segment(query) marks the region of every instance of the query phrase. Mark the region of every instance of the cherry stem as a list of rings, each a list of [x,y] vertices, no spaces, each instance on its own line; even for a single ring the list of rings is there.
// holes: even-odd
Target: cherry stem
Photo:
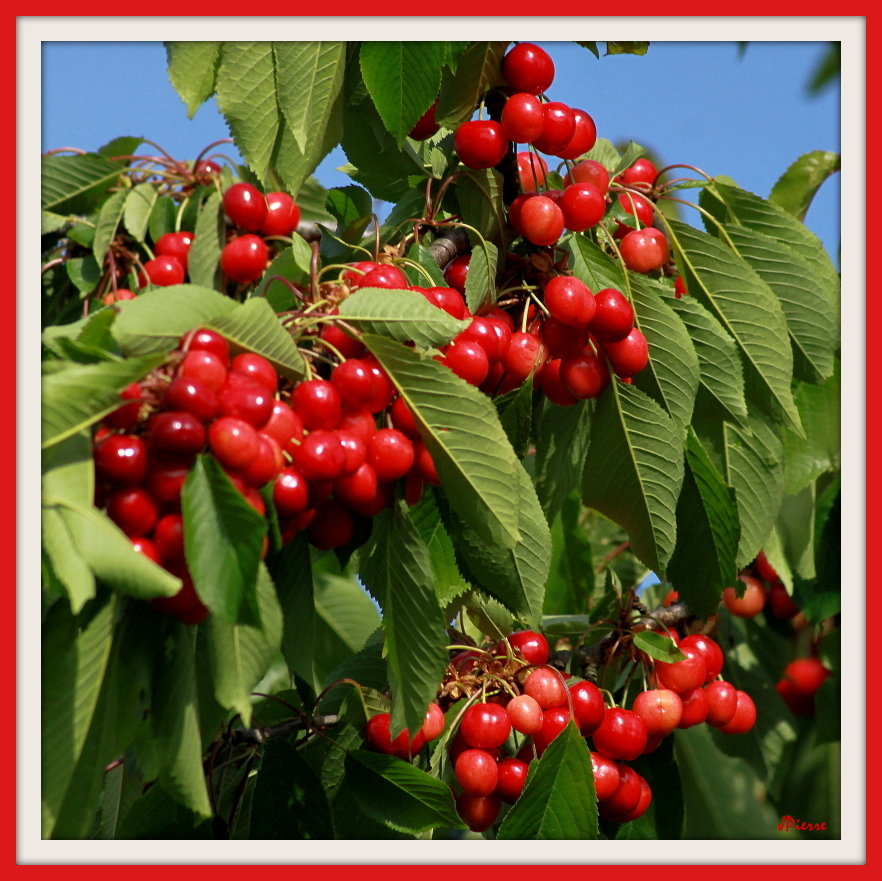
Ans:
[[[714,223],[732,250],[738,255],[738,252],[723,224],[715,217],[699,205],[688,201],[665,195],[659,198],[688,206],[700,212],[702,216],[710,220]],[[663,215],[661,219],[666,220]]]
[[[232,138],[227,138],[218,140],[210,144],[206,147],[203,150],[196,158],[194,165],[202,159],[208,151],[217,146],[228,143],[232,144],[234,142]]]
[[[279,281],[289,289],[305,306],[309,304],[309,302],[303,293],[288,279],[280,275],[274,275],[265,281],[263,285],[263,291],[262,296],[266,297],[266,290],[273,281]]]

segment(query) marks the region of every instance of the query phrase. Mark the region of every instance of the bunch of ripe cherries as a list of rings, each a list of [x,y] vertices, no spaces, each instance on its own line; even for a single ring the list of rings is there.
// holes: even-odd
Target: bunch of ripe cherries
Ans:
[[[523,792],[531,760],[538,759],[571,721],[589,742],[600,817],[622,823],[641,817],[653,800],[649,783],[628,762],[655,750],[675,728],[688,728],[704,722],[727,734],[746,733],[757,720],[754,700],[719,677],[724,662],[721,648],[709,637],[696,634],[679,639],[671,634],[686,658],[675,662],[656,662],[649,678],[655,687],[639,692],[630,709],[607,704],[602,691],[591,681],[567,678],[548,663],[549,649],[546,639],[534,631],[519,631],[488,649],[462,649],[451,659],[438,702],[430,705],[424,725],[412,739],[406,730],[391,740],[389,713],[373,715],[366,726],[365,738],[371,748],[409,761],[445,729],[443,706],[453,707],[465,697],[463,708],[456,713],[445,745],[458,792],[456,802],[459,814],[472,831],[485,831],[497,821],[503,803],[514,804]]]

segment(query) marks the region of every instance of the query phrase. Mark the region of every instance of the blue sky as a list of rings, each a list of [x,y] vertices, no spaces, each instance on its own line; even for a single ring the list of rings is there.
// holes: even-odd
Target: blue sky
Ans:
[[[751,42],[742,56],[734,42],[654,42],[645,56],[608,56],[598,59],[576,43],[540,43],[555,59],[556,76],[548,97],[583,109],[594,117],[599,135],[615,142],[632,140],[654,150],[666,164],[681,163],[696,166],[711,175],[727,174],[741,186],[765,197],[789,164],[802,154],[817,149],[840,151],[838,86],[813,99],[807,96],[806,84],[825,47],[821,42]],[[230,136],[212,98],[189,120],[184,106],[167,79],[164,47],[158,42],[44,42],[42,52],[42,150],[68,146],[94,150],[121,134],[150,138],[177,159],[192,159],[212,142]],[[821,188],[805,222],[819,235],[836,263],[839,244],[839,179],[836,175]],[[334,169],[347,161],[338,148],[321,165],[315,174],[326,187],[345,185],[350,179]],[[230,144],[220,148],[239,159]],[[699,226],[697,214],[685,218]]]

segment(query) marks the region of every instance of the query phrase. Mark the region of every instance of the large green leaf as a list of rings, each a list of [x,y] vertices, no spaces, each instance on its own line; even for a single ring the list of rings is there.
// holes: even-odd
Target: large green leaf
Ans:
[[[436,119],[442,126],[451,129],[470,119],[485,92],[491,88],[506,83],[501,73],[501,62],[509,42],[474,42],[459,57],[455,73],[448,70],[444,72],[436,115]]]
[[[405,290],[372,288],[360,288],[340,304],[339,311],[340,317],[358,329],[371,334],[380,334],[403,343],[412,341],[419,346],[426,347],[443,345],[469,326],[469,321],[455,319],[445,311],[434,305],[418,292]]]
[[[378,754],[358,749],[348,752],[345,761],[346,776],[359,807],[370,817],[393,828],[416,833],[439,827],[451,827],[460,828],[464,826],[456,811],[452,793],[448,785],[395,756]]]
[[[683,477],[682,432],[678,432],[670,416],[654,401],[634,387],[614,380],[599,398],[592,422],[591,438],[582,478],[583,503],[608,517],[627,531],[633,552],[641,562],[656,572],[663,572],[674,547],[676,532],[675,507]]]
[[[494,244],[496,251],[505,251],[511,243],[513,232],[507,221],[505,206],[503,202],[503,176],[493,168],[480,170],[470,170],[456,178],[456,194],[461,213],[468,223],[478,231],[486,242]],[[495,284],[487,286],[485,290],[476,293],[478,297],[469,297],[468,282],[474,271],[474,252],[467,277],[467,297],[479,304],[482,300],[480,294],[486,300],[491,290],[495,288]],[[469,231],[473,247],[478,247],[482,241]],[[496,261],[494,259],[490,282],[495,282]]]
[[[285,118],[285,122],[301,152],[306,154],[312,140],[320,140],[327,125],[327,120],[342,85],[345,60],[345,43],[333,41],[311,42],[273,42],[279,106]]]
[[[468,590],[470,586],[459,570],[456,564],[452,540],[443,525],[433,494],[426,492],[416,506],[410,512],[411,521],[428,549],[432,568],[434,589],[440,603],[445,605]]]
[[[466,304],[473,313],[477,313],[481,307],[494,301],[496,290],[496,278],[498,255],[497,247],[491,241],[478,241],[473,248],[470,259],[465,291]]]
[[[572,721],[551,743],[537,762],[532,763],[526,784],[520,797],[502,822],[497,838],[501,840],[592,840],[598,838],[597,809],[591,756],[585,741]]]
[[[580,524],[580,517],[583,511],[580,499],[576,493],[572,493],[563,500],[560,512],[552,523],[552,557],[543,608],[544,615],[565,615],[575,610],[588,610],[590,598],[594,595],[594,566],[592,548],[585,531]]]
[[[359,576],[382,607],[389,677],[393,697],[391,727],[393,738],[405,728],[415,733],[423,723],[428,706],[435,698],[448,661],[446,625],[433,585],[433,573],[428,549],[410,519],[406,505],[400,501],[376,518],[370,541],[359,553]]]
[[[261,625],[231,624],[218,615],[210,615],[199,629],[199,640],[205,638],[208,645],[209,663],[215,698],[221,706],[240,715],[245,726],[251,725],[251,692],[266,673],[278,652],[282,637],[282,613],[273,584],[265,567],[261,565],[258,572],[257,595]]]
[[[758,232],[732,224],[726,224],[727,233],[740,254],[757,272],[775,293],[784,309],[794,356],[794,372],[798,379],[818,383],[829,377],[833,370],[834,343],[837,335],[832,303],[818,286],[811,267],[784,243]]]
[[[743,369],[735,341],[725,331],[720,323],[693,297],[687,295],[679,299],[672,295],[666,295],[666,301],[677,313],[687,328],[699,361],[699,382],[694,409],[695,415],[701,418],[715,418],[740,423],[746,418],[747,410],[744,395]]]
[[[528,474],[519,466],[517,477],[520,494],[518,526],[520,539],[513,547],[503,547],[498,544],[489,544],[476,533],[458,512],[448,514],[447,523],[465,576],[534,629],[538,629],[543,607],[545,587],[550,567],[551,543],[549,529]]]
[[[451,506],[484,540],[509,548],[520,540],[518,522],[521,493],[516,476],[520,468],[497,417],[493,404],[488,398],[433,359],[394,341],[370,334],[363,334],[363,341],[377,358],[390,377],[408,406],[433,459]]]
[[[194,239],[188,253],[188,273],[191,283],[207,289],[219,290],[220,268],[220,258],[222,250],[226,243],[226,223],[222,207],[222,199],[218,192],[214,190],[200,207],[194,230]]]
[[[677,542],[666,575],[691,611],[701,617],[707,617],[717,609],[722,591],[736,579],[736,552],[739,544],[740,530],[735,490],[726,485],[691,429],[687,436],[685,473],[683,487],[677,502]]]
[[[214,93],[217,68],[220,58],[221,43],[216,41],[196,41],[186,42],[169,41],[165,42],[169,78],[173,86],[187,106],[188,117],[192,119],[199,107]]]
[[[206,454],[198,457],[185,482],[181,498],[184,521],[184,536],[187,562],[197,593],[208,608],[229,623],[261,625],[257,594],[258,572],[263,539],[267,528],[265,519],[255,511],[236,488],[213,456]]]
[[[42,379],[41,446],[45,449],[77,433],[119,407],[120,403],[119,393],[131,383],[141,379],[165,359],[155,355],[123,361],[106,361],[94,364],[74,365],[60,371],[44,375]]]
[[[441,79],[441,68],[446,56],[445,43],[429,41],[365,41],[360,46],[359,62],[363,79],[386,128],[400,144],[437,97]]]
[[[791,395],[792,359],[785,317],[777,297],[749,264],[715,238],[678,221],[669,219],[668,225],[672,233],[677,260],[691,296],[695,295],[723,325],[737,343],[742,356],[748,388],[756,388],[756,396],[769,414],[784,421],[786,425],[798,433],[802,433],[797,409]]]
[[[103,266],[106,255],[111,243],[116,235],[125,206],[128,192],[120,190],[111,195],[103,204],[99,212],[93,244],[93,256],[98,266]]]
[[[44,621],[42,629],[41,698],[42,713],[41,736],[42,827],[44,838],[50,836],[57,820],[68,787],[90,726],[110,652],[116,602],[105,602],[87,622],[79,626],[67,602],[55,602]]]
[[[839,154],[829,151],[817,150],[802,155],[789,166],[787,170],[776,182],[769,197],[769,201],[781,207],[800,221],[804,221],[809,207],[817,191],[828,177],[840,170],[841,158]]]
[[[698,357],[686,327],[678,315],[660,295],[659,287],[636,274],[630,279],[637,325],[647,339],[649,354],[648,366],[633,377],[633,384],[664,406],[679,431],[690,422],[699,382],[700,370]]]
[[[818,237],[784,209],[751,193],[715,180],[714,186],[703,189],[699,201],[700,205],[714,215],[724,223],[733,222],[783,242],[799,255],[811,268],[819,288],[830,299],[835,315],[839,316],[840,290],[840,280],[835,268]],[[715,226],[708,222],[707,227],[713,234],[717,234]]]
[[[292,336],[282,325],[267,300],[255,296],[234,310],[217,314],[205,324],[218,331],[230,342],[232,352],[245,351],[259,353],[270,362],[278,373],[296,381],[303,379],[305,374],[305,365]]]
[[[238,148],[261,182],[266,182],[270,160],[281,122],[276,93],[276,73],[272,42],[224,42],[216,82],[218,106],[226,119]]]
[[[113,334],[124,353],[129,356],[144,355],[157,352],[166,353],[174,349],[185,332],[201,326],[209,320],[233,311],[240,307],[235,301],[215,291],[196,285],[176,285],[145,292],[134,299],[118,304],[119,314],[113,328]]]
[[[563,407],[546,400],[536,442],[535,475],[536,492],[549,523],[553,522],[566,498],[580,481],[590,438],[592,404],[584,400],[571,407]]]
[[[126,229],[137,241],[144,243],[146,239],[150,217],[159,195],[156,185],[149,181],[137,185],[128,192],[126,196],[123,216]]]
[[[60,214],[76,214],[87,215],[95,209],[118,179],[124,168],[120,163],[109,160],[92,153],[77,155],[58,155],[41,157],[41,209]]]

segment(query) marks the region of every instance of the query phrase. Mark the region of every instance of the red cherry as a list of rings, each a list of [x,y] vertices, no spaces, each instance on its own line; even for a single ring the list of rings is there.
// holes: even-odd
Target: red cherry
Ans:
[[[315,515],[309,525],[308,530],[310,541],[317,548],[326,550],[347,545],[351,541],[354,531],[354,522],[350,510],[335,499],[328,499],[317,506]]]
[[[566,707],[561,706],[548,709],[543,712],[543,722],[541,730],[534,734],[532,739],[537,752],[541,756],[551,743],[566,727],[571,720],[570,710]]]
[[[603,343],[620,341],[626,337],[634,326],[634,312],[631,304],[619,290],[606,288],[595,293],[595,314],[589,325],[590,331]]]
[[[423,481],[435,486],[440,486],[440,479],[432,456],[425,444],[421,439],[414,440],[414,463],[413,467]]]
[[[566,324],[576,327],[584,327],[593,319],[596,309],[593,295],[586,285],[579,279],[571,276],[556,276],[549,281],[545,288],[544,297],[545,304],[553,317]]]
[[[565,184],[569,186],[574,183],[585,182],[594,184],[605,198],[609,188],[610,176],[606,168],[599,161],[587,159],[580,162],[574,166],[564,179]]]
[[[467,276],[470,260],[470,254],[462,254],[454,258],[446,266],[443,273],[444,278],[448,285],[461,294],[464,294]]]
[[[518,143],[530,143],[541,135],[544,123],[542,104],[536,96],[530,93],[523,92],[512,95],[507,101],[503,109],[500,120],[503,131],[508,140]]]
[[[237,417],[244,420],[259,429],[263,427],[269,419],[273,412],[274,400],[271,393],[263,386],[256,384],[245,374],[241,374],[243,380],[241,384],[234,379],[238,372],[232,371],[228,381],[218,394],[221,415]]]
[[[779,618],[786,620],[791,619],[799,613],[800,609],[796,604],[788,593],[786,588],[782,582],[778,581],[771,584],[768,590],[767,597],[768,606],[774,615]]]
[[[704,657],[706,669],[706,682],[710,682],[718,677],[723,667],[724,659],[722,651],[718,644],[711,637],[701,634],[691,634],[680,641],[679,645],[684,648],[694,648]]]
[[[589,338],[587,327],[564,323],[553,315],[548,315],[544,320],[542,330],[543,341],[547,347],[550,356],[558,358],[568,355],[575,355],[581,353],[589,343]]]
[[[457,812],[472,832],[482,832],[490,828],[497,821],[501,808],[501,799],[495,795],[481,796],[474,796],[462,791],[456,799]]]
[[[377,496],[378,484],[376,473],[368,463],[364,461],[354,472],[338,478],[334,481],[333,490],[335,498],[352,509],[357,510],[372,503]]]
[[[257,456],[251,464],[242,469],[242,476],[252,487],[261,487],[273,480],[281,471],[284,466],[284,459],[282,451],[277,442],[271,437],[259,432],[258,435],[260,447]]]
[[[549,646],[547,640],[542,634],[529,630],[514,632],[506,638],[512,649],[516,649],[528,664],[540,666],[547,663],[549,655]],[[507,652],[503,641],[493,651],[498,656],[506,656]]]
[[[241,353],[234,358],[231,365],[231,370],[240,371],[246,373],[251,377],[253,381],[262,386],[272,394],[276,393],[278,386],[278,375],[270,362],[261,355],[254,353]]]
[[[529,333],[517,332],[512,335],[509,349],[501,363],[504,370],[514,381],[519,386],[534,370],[538,372],[543,367],[547,357],[547,351],[539,338]]]
[[[344,453],[344,465],[342,475],[344,477],[355,473],[366,460],[367,450],[367,446],[364,442],[357,434],[344,430],[337,430],[336,432]]]
[[[595,684],[587,681],[581,681],[573,684],[568,688],[573,707],[574,718],[577,726],[583,736],[588,736],[598,729],[603,721],[606,711],[603,695]]]
[[[478,386],[486,379],[489,369],[489,360],[485,351],[478,343],[467,340],[455,341],[447,346],[443,355],[435,359],[447,367],[455,374],[471,385]]]
[[[708,710],[705,721],[711,726],[719,728],[729,723],[733,718],[737,705],[737,693],[735,687],[730,683],[718,680],[707,684],[704,689],[708,704]]]
[[[540,151],[547,154],[555,154],[566,147],[572,139],[575,133],[575,118],[572,108],[560,102],[549,102],[542,105],[543,115],[543,129],[541,135],[533,141],[533,145]]]
[[[557,358],[547,362],[541,373],[541,388],[546,397],[552,402],[561,406],[573,406],[580,400],[565,387],[559,376],[561,360]]]
[[[507,739],[511,731],[511,722],[505,709],[498,704],[490,703],[476,703],[469,707],[463,715],[460,725],[460,732],[463,738],[471,747],[486,750],[501,746]]]
[[[180,231],[163,234],[156,242],[154,252],[156,256],[172,256],[176,258],[186,273],[188,253],[195,236],[190,232]]]
[[[554,63],[546,51],[532,43],[518,43],[502,59],[502,74],[516,92],[527,92],[531,94],[538,95],[546,91],[553,81],[555,72]]]
[[[435,101],[422,116],[408,135],[411,139],[419,141],[424,141],[436,134],[440,127],[436,120],[435,113],[438,101],[437,98]]]
[[[723,591],[723,602],[730,613],[739,617],[748,618],[754,617],[762,611],[766,600],[766,592],[762,583],[757,579],[747,575],[740,575],[740,579],[746,586],[743,596],[739,598],[736,594],[735,588],[730,586]]]
[[[684,660],[673,662],[656,661],[656,675],[660,685],[679,694],[701,686],[706,682],[706,667],[703,654],[693,647],[681,646],[680,650],[687,656]]]
[[[557,204],[545,194],[529,197],[522,205],[519,218],[519,222],[525,238],[532,243],[541,246],[549,246],[555,244],[562,234],[565,224],[563,212]]]
[[[574,133],[570,140],[563,148],[556,151],[556,155],[562,159],[573,160],[592,149],[596,141],[597,135],[596,126],[592,117],[587,112],[573,107],[572,111],[575,123]]]
[[[495,791],[498,780],[498,774],[496,761],[490,754],[482,749],[466,749],[458,756],[455,762],[455,778],[465,793],[476,796],[487,796]]]
[[[221,253],[220,263],[222,271],[233,281],[241,283],[246,283],[254,281],[262,276],[268,260],[268,250],[264,240],[250,233],[237,237],[226,244]]]
[[[618,246],[623,260],[627,268],[635,272],[646,273],[659,269],[667,262],[669,255],[669,246],[663,233],[653,227],[646,227],[639,230],[635,229],[625,234]]]
[[[675,296],[677,299],[681,299],[683,295],[689,294],[688,293],[682,276],[677,276],[675,283]]]
[[[348,359],[355,358],[359,358],[365,351],[365,346],[360,340],[351,338],[342,330],[333,324],[325,324],[322,328],[319,337],[331,345],[343,356]]]
[[[213,354],[221,363],[225,370],[229,364],[229,346],[225,338],[215,331],[207,328],[200,328],[182,335],[178,347],[189,352],[200,351],[207,351]]]
[[[375,385],[373,373],[367,364],[356,358],[351,358],[336,366],[331,375],[331,383],[337,391],[343,406],[358,408],[365,406],[371,401],[375,392]]]
[[[284,449],[292,439],[301,440],[304,434],[304,427],[301,419],[288,405],[281,401],[275,400],[273,404],[272,412],[268,420],[261,428],[261,432],[271,437]]]
[[[698,687],[679,694],[683,705],[683,713],[677,727],[681,729],[692,727],[705,721],[709,710],[709,701],[704,687]]]
[[[651,161],[645,158],[639,158],[628,168],[622,172],[621,177],[625,184],[631,184],[643,182],[653,185],[658,174],[657,169]]]
[[[308,508],[308,492],[307,483],[297,470],[291,467],[282,469],[273,488],[273,500],[280,518],[288,518],[300,515]]]
[[[185,558],[184,528],[182,515],[178,513],[172,513],[164,516],[157,522],[154,532],[154,540],[157,550],[165,564],[183,563]]]
[[[211,452],[220,463],[227,468],[234,469],[245,468],[255,460],[260,450],[260,444],[257,432],[253,425],[239,418],[224,415],[211,424],[208,431],[208,439]]]
[[[500,163],[508,148],[508,141],[500,124],[492,120],[473,120],[461,124],[454,135],[454,148],[460,159],[467,167],[475,169],[492,168]]]
[[[507,803],[512,804],[521,796],[526,780],[529,767],[528,763],[513,757],[506,757],[499,762],[497,766],[498,780],[495,795]]]
[[[429,704],[427,711],[425,720],[421,729],[420,729],[427,743],[435,739],[444,731],[445,725],[445,721],[444,714],[439,705],[433,702]]]
[[[289,194],[282,192],[269,192],[265,197],[267,208],[265,217],[259,229],[262,236],[290,236],[296,228],[300,220],[300,209]]]
[[[594,780],[596,797],[598,801],[603,801],[611,797],[618,787],[620,780],[619,767],[614,761],[596,752],[590,751]]]
[[[293,451],[293,465],[308,482],[332,481],[341,476],[345,465],[345,453],[336,432],[322,429],[313,429]]]
[[[210,185],[212,179],[221,173],[222,169],[221,165],[211,159],[199,160],[195,165],[194,170],[194,175],[207,185]]]
[[[150,464],[146,478],[145,485],[157,502],[165,505],[178,506],[180,499],[181,491],[188,475],[192,463],[189,457],[167,461],[157,461]]]
[[[760,577],[765,581],[770,584],[780,581],[780,577],[774,567],[770,564],[764,551],[760,551],[755,561],[755,567]]]
[[[374,469],[380,481],[392,481],[404,476],[414,463],[414,451],[412,442],[402,433],[394,429],[379,429],[371,438],[368,447],[367,461]]]
[[[747,732],[754,726],[756,719],[756,708],[753,700],[749,695],[742,691],[738,690],[736,709],[731,721],[718,729],[725,734],[742,734]]]
[[[147,422],[145,434],[145,438],[153,449],[165,452],[184,455],[198,453],[206,444],[206,430],[199,418],[187,411],[165,411],[153,415]]]
[[[295,411],[301,418],[305,428],[332,430],[338,426],[342,412],[342,404],[340,396],[334,384],[322,379],[313,379],[300,383],[294,390],[292,397],[292,404]]]
[[[133,549],[147,557],[158,565],[162,566],[162,560],[153,542],[147,538],[141,537],[132,537],[131,541]]]
[[[649,736],[658,735],[662,737],[669,735],[677,726],[681,719],[683,710],[681,698],[674,692],[666,689],[655,689],[642,692],[634,699],[633,711],[643,720]]]
[[[570,185],[564,191],[558,203],[564,215],[565,226],[572,231],[582,231],[595,226],[601,221],[606,211],[606,203],[603,194],[593,183],[584,182]]]
[[[191,626],[201,623],[209,615],[209,610],[201,601],[196,591],[191,577],[184,566],[181,570],[177,568],[173,573],[182,580],[183,585],[180,591],[172,597],[162,597],[150,599],[151,604],[157,611],[175,616],[184,623]]]
[[[542,709],[534,698],[526,694],[522,694],[511,699],[505,707],[513,729],[525,735],[531,735],[537,733],[542,728],[543,714]]]
[[[397,736],[393,742],[391,738],[391,717],[389,713],[380,713],[370,718],[365,727],[365,737],[369,747],[377,751],[396,756],[407,761],[421,749],[426,739],[418,731],[413,740],[409,740],[409,733],[406,729]]]
[[[134,488],[120,488],[108,494],[105,507],[109,518],[129,537],[142,537],[148,535],[156,524],[158,517],[158,507],[156,501],[150,492],[140,487]]]
[[[776,687],[786,701],[788,694],[802,698],[813,698],[823,683],[829,677],[830,671],[816,658],[810,657],[796,659],[786,666],[781,680]]]
[[[218,396],[213,390],[198,379],[180,376],[167,387],[162,403],[164,408],[172,410],[184,410],[191,413],[202,422],[208,422],[217,415],[220,407]]]
[[[138,423],[142,402],[142,393],[139,383],[132,383],[120,393],[120,399],[133,402],[125,404],[105,416],[102,421],[106,427],[125,430],[133,428]]]
[[[517,154],[518,171],[521,188],[524,193],[536,193],[538,189],[545,185],[548,170],[548,166],[544,159],[536,154],[529,151],[522,151]]]
[[[139,287],[146,287],[148,283],[158,286],[169,286],[183,283],[185,276],[184,268],[176,257],[169,255],[161,255],[146,262],[143,267],[143,272],[139,274]]]
[[[645,335],[635,326],[623,340],[603,343],[604,350],[616,375],[623,378],[634,376],[645,368],[649,359],[648,346]]]
[[[223,195],[223,208],[232,223],[250,232],[255,232],[259,230],[264,222],[267,212],[267,202],[263,194],[254,186],[246,182],[241,182],[231,186]]]
[[[354,289],[360,285],[361,280],[365,274],[373,269],[377,268],[380,264],[374,261],[358,261],[351,264],[349,264],[351,268],[343,272],[340,279]]]
[[[363,288],[404,289],[408,289],[409,285],[407,279],[399,269],[391,264],[382,264],[364,273],[357,286]]]
[[[459,319],[465,319],[471,317],[467,307],[461,295],[464,293],[465,279],[463,276],[463,292],[454,287],[432,287],[427,290],[427,294],[431,296],[435,304],[453,317]]]
[[[205,350],[191,350],[185,356],[178,369],[178,376],[183,377],[197,379],[216,392],[220,390],[227,381],[228,373],[226,365],[212,352]]]
[[[632,711],[617,707],[606,709],[603,721],[592,737],[596,750],[607,757],[614,759],[634,760],[642,753],[646,744],[647,734],[646,726],[641,718]]]
[[[413,441],[419,440],[421,436],[413,415],[404,398],[398,396],[393,402],[389,412],[393,427],[400,431]]]
[[[374,417],[369,410],[361,408],[344,408],[341,415],[338,430],[346,430],[358,436],[366,445],[377,430]]]
[[[555,670],[545,667],[540,667],[529,673],[524,682],[524,692],[534,698],[543,710],[560,707],[567,703],[567,691],[561,675]]]
[[[578,354],[561,358],[560,369],[560,378],[564,388],[578,399],[597,398],[610,381],[608,367],[589,347]]]
[[[640,794],[637,806],[631,811],[623,816],[614,818],[619,822],[623,823],[633,821],[643,815],[651,803],[652,799],[652,792],[649,783],[641,776],[639,777],[640,789]]]
[[[654,213],[652,203],[642,196],[629,191],[619,194],[619,202],[623,210],[630,215],[635,216],[642,226],[647,227],[651,227],[654,219]],[[623,224],[619,224],[623,236],[630,228]]]
[[[641,786],[640,782],[641,776],[629,766],[622,763],[617,763],[617,768],[619,772],[619,783],[615,791],[609,797],[598,803],[598,811],[603,818],[616,820],[622,818],[636,809],[640,803]]]
[[[105,305],[111,305],[117,302],[134,299],[137,295],[132,291],[125,288],[119,288],[114,291],[110,291],[102,297],[102,303]]]

